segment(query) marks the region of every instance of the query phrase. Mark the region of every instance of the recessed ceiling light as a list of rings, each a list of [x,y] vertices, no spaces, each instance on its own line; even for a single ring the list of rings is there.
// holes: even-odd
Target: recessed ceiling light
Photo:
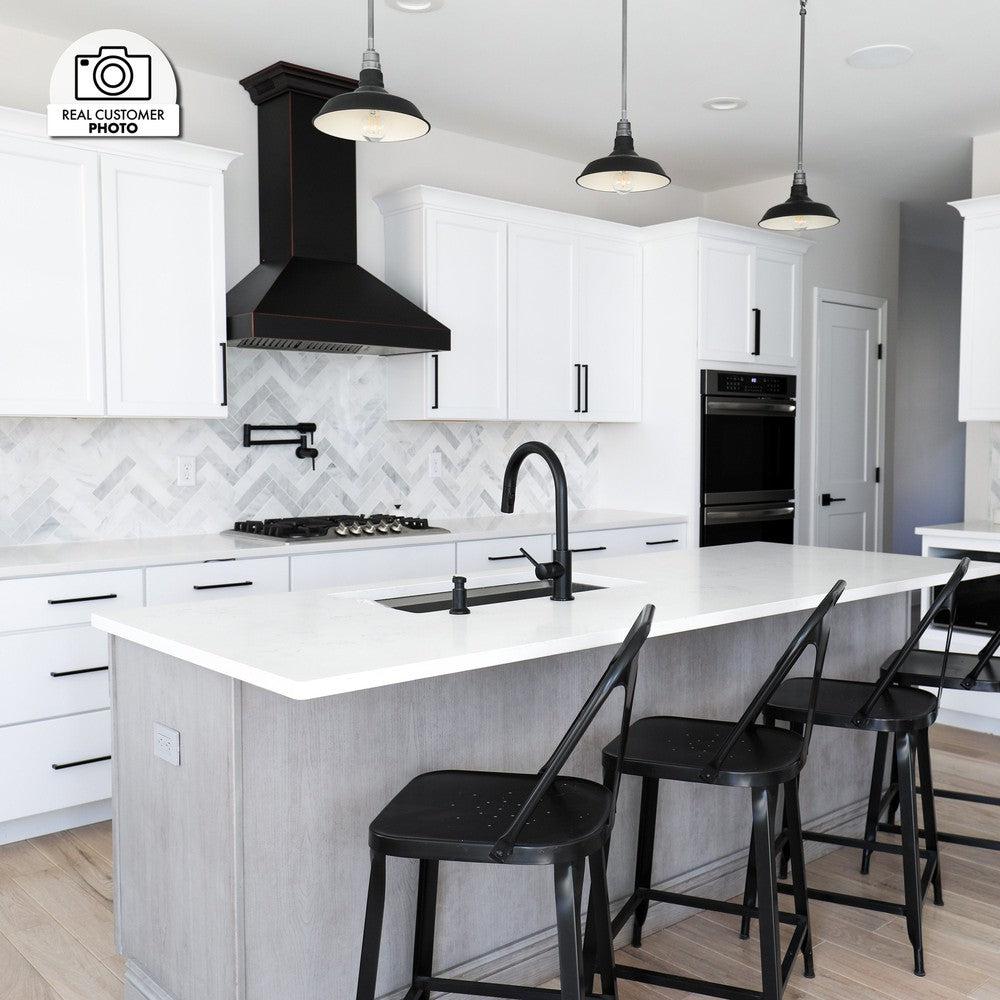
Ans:
[[[847,57],[847,61],[850,66],[861,69],[881,69],[894,68],[905,64],[914,56],[914,50],[908,46],[897,44],[880,44],[860,48]]]
[[[386,0],[386,4],[391,8],[408,13],[423,13],[438,9],[443,6],[445,0]]]
[[[703,107],[709,110],[718,111],[733,111],[741,109],[747,106],[747,101],[741,98],[729,97],[722,97],[709,100],[703,103]]]

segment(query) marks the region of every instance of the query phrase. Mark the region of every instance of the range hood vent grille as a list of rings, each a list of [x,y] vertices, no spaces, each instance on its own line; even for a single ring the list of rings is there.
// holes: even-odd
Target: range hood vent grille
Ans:
[[[286,63],[278,63],[241,81],[258,109],[260,263],[227,293],[228,339],[231,344],[272,350],[385,355],[449,351],[450,330],[357,263],[356,144],[321,133],[311,122],[327,99],[355,90],[355,81]]]

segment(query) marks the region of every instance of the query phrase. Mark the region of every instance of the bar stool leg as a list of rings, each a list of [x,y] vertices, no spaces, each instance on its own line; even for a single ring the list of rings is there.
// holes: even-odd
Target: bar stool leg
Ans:
[[[877,829],[881,811],[886,759],[888,752],[888,733],[880,731],[877,735],[866,822],[865,837],[866,844],[874,844],[877,837]],[[864,875],[869,875],[872,850],[866,846],[863,851],[860,872]]]
[[[583,979],[582,946],[580,931],[580,909],[583,879],[583,864],[559,864],[554,867],[554,878],[560,975],[561,1000],[584,1000],[585,995]]]
[[[357,1000],[374,1000],[376,987],[385,895],[386,860],[384,855],[372,851],[370,877],[364,926],[357,994]]]
[[[634,891],[647,893],[651,886],[659,781],[655,778],[643,778],[637,844]],[[648,898],[644,898],[637,907],[634,917],[632,935],[632,945],[640,948],[642,940],[642,929],[648,914],[649,904]]]
[[[806,919],[806,929],[801,948],[804,965],[804,975],[808,978],[815,977],[804,851],[798,790],[800,782],[796,779],[784,785],[785,820],[790,856],[795,912]]]
[[[755,856],[759,921],[762,986],[763,1000],[780,1000],[782,992],[782,982],[776,870],[774,853],[776,802],[776,789],[753,789],[754,852]]]
[[[434,937],[439,863],[434,860],[420,860],[415,932],[414,941],[413,974],[415,980],[419,977],[432,975]],[[430,1000],[430,989],[416,993],[414,1000]]]
[[[746,870],[743,903],[743,907],[751,907],[755,905],[757,896],[757,887],[755,857],[755,835],[752,830]],[[745,914],[741,919],[740,936],[741,940],[748,940],[750,936],[750,926],[751,918]]]
[[[917,976],[924,976],[924,964],[922,934],[922,892],[919,860],[919,837],[916,804],[916,792],[913,747],[914,741],[911,733],[896,734],[895,743],[895,758],[897,763],[900,821],[902,836],[905,904],[908,936],[914,951],[914,971]]]
[[[887,823],[893,826],[896,822],[896,814],[899,807],[899,786],[898,763],[894,753],[892,756],[890,778],[890,796],[887,805]]]
[[[779,876],[783,881],[787,879],[789,874],[790,854],[790,846],[786,840],[782,845],[780,862],[779,867]],[[790,731],[800,736],[804,736],[804,725],[798,722],[794,722],[789,724]],[[787,830],[789,823],[787,811],[787,803],[783,803],[782,810],[782,831]]]
[[[939,850],[929,738],[929,732],[925,729],[916,735],[917,754],[919,774],[924,836],[926,848],[935,854],[935,868],[932,882],[934,891],[934,904],[940,906],[944,905],[942,886],[941,859]]]
[[[611,929],[610,902],[607,881],[606,861],[604,851],[599,851],[588,858],[591,882],[584,950],[585,992],[589,992],[593,984],[595,967],[601,979],[601,993],[607,997],[618,997],[617,982],[614,970],[614,948]]]

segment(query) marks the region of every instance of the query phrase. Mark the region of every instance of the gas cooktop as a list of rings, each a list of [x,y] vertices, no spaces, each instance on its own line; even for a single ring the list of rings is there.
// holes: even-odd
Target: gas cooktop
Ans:
[[[266,536],[291,542],[326,541],[367,537],[386,538],[424,534],[437,534],[448,533],[447,529],[432,526],[426,518],[405,517],[393,514],[310,516],[237,521],[230,533]]]

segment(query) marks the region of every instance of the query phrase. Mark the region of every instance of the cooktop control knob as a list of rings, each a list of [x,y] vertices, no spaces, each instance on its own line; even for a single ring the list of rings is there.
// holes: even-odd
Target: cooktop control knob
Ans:
[[[358,536],[362,534],[362,529],[360,525],[354,524],[348,529],[350,534],[353,535]]]
[[[338,522],[334,529],[335,534],[342,537],[347,536],[348,532],[347,526],[342,522]]]
[[[370,524],[365,524],[362,529],[365,534],[370,535],[374,534],[376,530],[374,525]]]

